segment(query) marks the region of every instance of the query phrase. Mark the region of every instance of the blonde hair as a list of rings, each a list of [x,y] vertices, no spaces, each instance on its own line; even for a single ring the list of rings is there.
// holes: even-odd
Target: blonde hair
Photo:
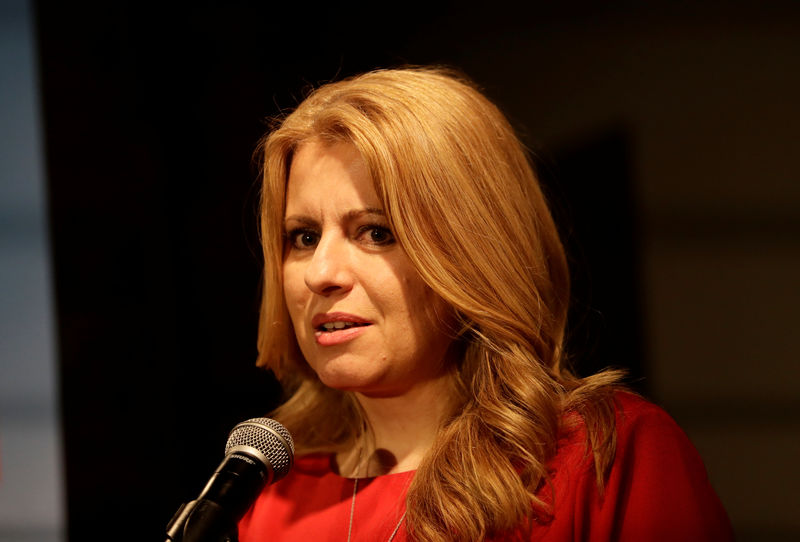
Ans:
[[[456,332],[463,355],[453,374],[460,405],[445,422],[436,442],[420,465],[407,495],[407,526],[413,538],[422,542],[438,540],[472,541],[515,530],[552,511],[535,493],[547,479],[546,462],[555,454],[557,438],[571,412],[579,414],[586,428],[600,487],[614,454],[614,419],[611,390],[620,376],[612,371],[580,380],[565,367],[564,338],[569,300],[569,275],[563,246],[526,152],[503,114],[463,76],[436,67],[376,71],[321,87],[314,91],[263,140],[264,174],[261,206],[261,232],[265,263],[258,364],[272,369],[285,383],[291,397],[273,414],[290,429],[300,450],[333,452],[353,443],[363,428],[362,414],[351,395],[324,387],[301,357],[282,296],[283,213],[286,182],[294,150],[310,139],[354,144],[366,163],[393,233],[426,284],[454,309],[460,326]],[[329,424],[332,415],[348,423]]]

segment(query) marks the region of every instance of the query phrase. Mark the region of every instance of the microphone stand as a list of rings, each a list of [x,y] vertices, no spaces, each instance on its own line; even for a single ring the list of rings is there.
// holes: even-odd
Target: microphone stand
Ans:
[[[219,504],[207,499],[198,499],[182,505],[167,526],[167,538],[165,542],[238,542],[238,525],[223,509]]]

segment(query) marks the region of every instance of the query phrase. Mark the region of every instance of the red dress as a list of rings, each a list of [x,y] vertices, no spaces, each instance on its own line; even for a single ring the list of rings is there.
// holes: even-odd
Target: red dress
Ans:
[[[552,474],[550,489],[545,485],[540,495],[553,504],[553,518],[548,522],[534,524],[528,539],[545,542],[568,541],[733,541],[729,520],[707,477],[701,458],[682,430],[661,408],[629,394],[622,393],[617,396],[617,452],[602,496],[598,493],[591,455],[586,454],[583,433],[579,431],[560,439],[557,455],[549,462]],[[342,542],[347,540],[354,481],[334,474],[328,454],[298,457],[291,473],[283,480],[266,488],[239,524],[239,542]],[[378,542],[387,541],[403,514],[406,491],[414,475],[413,471],[360,480],[352,525],[351,541]],[[397,542],[407,542],[407,533],[403,525],[393,539]]]

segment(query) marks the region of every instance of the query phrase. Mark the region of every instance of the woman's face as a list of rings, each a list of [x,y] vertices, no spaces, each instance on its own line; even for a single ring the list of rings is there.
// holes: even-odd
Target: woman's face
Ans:
[[[328,145],[312,140],[300,146],[294,156],[287,186],[285,220],[286,244],[283,267],[284,295],[298,343],[305,358],[324,384],[337,389],[356,391],[373,396],[401,395],[419,383],[443,375],[445,354],[452,340],[445,331],[451,312],[444,302],[425,285],[402,248],[394,239],[366,166],[355,147],[346,143]]]

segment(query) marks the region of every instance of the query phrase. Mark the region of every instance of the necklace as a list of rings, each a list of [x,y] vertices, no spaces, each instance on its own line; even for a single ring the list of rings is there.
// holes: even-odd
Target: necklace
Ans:
[[[351,502],[349,523],[348,532],[347,542],[351,542],[351,535],[352,529],[355,504],[358,485],[358,477],[354,481],[354,488]],[[400,519],[393,530],[388,539],[387,542],[392,542],[392,541],[399,530],[406,516],[406,511],[404,511]]]
[[[347,542],[351,542],[351,538],[354,514],[356,498],[358,489],[358,485],[362,460],[361,460],[363,448],[359,448],[359,459],[357,472],[354,481],[354,485],[350,509],[348,532],[347,538]],[[404,511],[397,524],[386,542],[392,542],[392,541],[399,530],[406,516],[406,511]]]

